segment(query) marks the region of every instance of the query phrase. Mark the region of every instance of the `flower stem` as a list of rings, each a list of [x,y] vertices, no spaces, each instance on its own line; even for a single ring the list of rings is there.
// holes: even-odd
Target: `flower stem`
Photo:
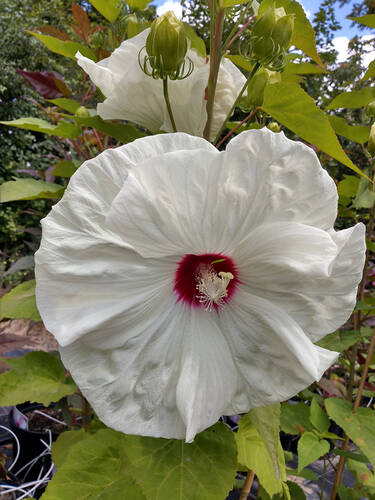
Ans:
[[[251,17],[240,30],[236,33],[234,35],[224,46],[223,53],[225,53],[233,43],[246,29],[252,22],[254,18],[255,17]]]
[[[247,87],[249,83],[256,73],[260,66],[261,65],[257,62],[254,66],[249,76],[237,97],[232,107],[228,113],[213,143],[216,144],[218,141],[223,130],[224,129],[227,122],[232,115],[236,107]]]
[[[212,51],[210,55],[210,68],[207,89],[207,103],[206,107],[207,113],[207,119],[203,135],[206,140],[209,140],[211,128],[215,94],[218,75],[222,55],[221,52],[221,44],[225,15],[225,8],[219,10],[216,21],[215,33],[212,44]],[[213,4],[215,0],[211,0]]]
[[[242,488],[239,500],[247,500],[249,493],[250,493],[253,482],[255,476],[255,472],[253,470],[249,470],[247,474],[247,475],[243,488]]]
[[[257,112],[259,108],[256,108],[231,130],[220,140],[216,146],[217,149],[219,149],[222,144],[235,132]]]
[[[168,88],[167,77],[163,79],[163,93],[168,112],[169,116],[172,126],[174,132],[177,132],[177,130],[175,122],[173,115],[171,106],[169,98]]]

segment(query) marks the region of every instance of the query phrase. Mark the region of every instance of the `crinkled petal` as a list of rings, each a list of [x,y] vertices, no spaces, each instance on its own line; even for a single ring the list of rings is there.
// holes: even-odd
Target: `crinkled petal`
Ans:
[[[164,312],[159,315],[160,307],[154,309],[154,323],[150,323],[141,313],[135,322],[129,320],[119,327],[124,329],[124,343],[115,350],[97,349],[87,334],[88,344],[85,337],[61,349],[63,361],[103,422],[115,429],[126,433],[193,440],[196,433],[215,423],[232,399],[238,387],[238,375],[225,338],[218,327],[215,317],[202,310],[193,311],[181,304],[169,303],[162,300]],[[112,331],[102,327],[101,336],[112,335]]]
[[[337,232],[333,231],[329,233],[310,226],[294,223],[277,223],[263,226],[249,234],[248,240],[235,250],[234,258],[238,265],[242,281],[251,293],[263,297],[287,312],[303,329],[314,342],[323,336],[333,331],[344,323],[349,317],[355,305],[357,287],[361,279],[365,255],[365,228],[363,224],[358,224],[352,228]]]
[[[338,357],[338,353],[315,346],[299,326],[289,315],[272,303],[250,293],[241,285],[238,289],[229,307],[225,307],[221,312],[220,317],[223,330],[236,362],[237,367],[242,377],[242,391],[225,410],[225,414],[243,413],[253,407],[270,405],[276,402],[286,400],[308,386],[314,381],[318,381],[328,367],[332,365]]]
[[[247,162],[246,166],[251,172],[252,179],[257,185],[257,200],[263,200],[263,204],[259,207],[258,215],[263,222],[272,221],[284,221],[291,220],[318,227],[327,230],[332,229],[337,213],[337,190],[333,181],[325,170],[321,166],[317,157],[312,149],[300,142],[292,141],[285,137],[282,132],[276,134],[265,128],[259,130],[245,131],[230,141],[226,149],[228,153],[244,150],[247,155]]]

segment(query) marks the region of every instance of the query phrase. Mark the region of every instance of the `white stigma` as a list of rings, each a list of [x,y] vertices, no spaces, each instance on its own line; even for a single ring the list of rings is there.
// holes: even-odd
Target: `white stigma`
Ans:
[[[234,277],[232,273],[228,272],[219,272],[218,274],[211,268],[201,271],[198,277],[198,281],[197,288],[200,293],[197,297],[200,303],[203,304],[206,311],[212,311],[215,303],[218,306],[222,306],[224,302],[224,299],[228,294],[227,288],[230,282]]]

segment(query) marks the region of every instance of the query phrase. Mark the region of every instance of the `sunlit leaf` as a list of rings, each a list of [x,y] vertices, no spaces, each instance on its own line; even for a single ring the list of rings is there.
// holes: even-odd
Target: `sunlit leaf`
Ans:
[[[57,356],[42,351],[29,352],[25,356],[18,358],[2,358],[2,360],[11,370],[0,374],[0,401],[2,405],[10,406],[23,403],[26,401],[43,403],[46,407],[52,402],[57,402],[63,397],[74,393],[77,388],[71,376],[67,374],[61,362]]]
[[[327,107],[328,110],[334,109],[345,108],[353,109],[363,107],[375,99],[375,87],[366,87],[358,90],[347,92],[342,93],[335,97]]]
[[[36,321],[40,321],[40,316],[36,305],[35,292],[35,280],[29,280],[31,281],[26,281],[15,287],[9,292],[4,295],[0,298],[0,319],[6,318],[13,319],[24,318]]]
[[[311,402],[310,411],[310,419],[312,423],[319,432],[323,433],[328,432],[330,425],[330,421],[328,417],[314,397]]]
[[[13,181],[8,181],[0,185],[0,203],[19,200],[27,200],[41,198],[61,198],[64,188],[60,185],[30,178],[20,178]]]
[[[40,40],[47,48],[53,52],[70,58],[75,59],[75,54],[79,51],[83,55],[94,61],[96,61],[95,55],[91,49],[81,44],[75,42],[69,41],[65,41],[48,35],[44,35],[27,30],[26,31],[30,34]]]
[[[272,85],[268,85],[265,90],[265,98],[262,108],[276,120],[297,134],[303,139],[315,146],[361,175],[364,175],[358,167],[347,157],[340,144],[331,126],[327,115],[317,107],[313,99],[296,84],[282,82]]]
[[[350,17],[347,19],[349,19],[363,25],[373,28],[375,28],[375,14],[370,14],[366,15],[358,17]]]
[[[74,139],[78,137],[81,132],[81,128],[76,125],[68,122],[61,122],[57,125],[53,125],[45,120],[39,118],[29,117],[25,117],[14,120],[8,121],[0,121],[1,124],[34,131],[56,136],[66,138]]]
[[[136,139],[144,136],[145,134],[141,132],[134,126],[130,124],[125,124],[108,121],[105,121],[97,115],[90,117],[82,117],[74,116],[74,120],[81,125],[87,127],[95,128],[95,129],[120,141],[125,144],[130,142]]]
[[[371,62],[370,63],[367,70],[365,74],[362,78],[362,80],[366,80],[375,77],[375,60]]]
[[[77,167],[73,162],[66,160],[62,160],[58,162],[57,162],[50,174],[61,177],[69,178],[74,174],[77,169]]]
[[[61,98],[58,98],[54,99],[49,99],[49,102],[73,114],[75,113],[77,109],[81,106],[78,102],[72,99]]]
[[[299,434],[307,430],[313,430],[312,424],[310,420],[310,409],[308,405],[302,402],[296,404],[292,403],[285,402],[281,404],[281,428],[285,433],[294,435],[295,434]]]
[[[298,452],[298,470],[301,470],[311,463],[318,459],[322,456],[329,452],[330,446],[328,441],[324,439],[320,439],[317,435],[311,432],[304,432],[298,442],[297,448]]]
[[[120,0],[90,0],[90,2],[106,19],[112,23],[115,21],[120,13]]]
[[[198,52],[198,54],[202,56],[202,57],[206,57],[206,47],[204,41],[201,37],[199,37],[195,31],[189,24],[184,22],[183,24],[184,30],[186,36],[190,41],[190,47]]]
[[[370,132],[370,128],[365,126],[358,125],[356,126],[352,126],[348,125],[344,118],[335,116],[329,116],[329,120],[334,130],[337,134],[357,143],[362,144],[368,141]]]

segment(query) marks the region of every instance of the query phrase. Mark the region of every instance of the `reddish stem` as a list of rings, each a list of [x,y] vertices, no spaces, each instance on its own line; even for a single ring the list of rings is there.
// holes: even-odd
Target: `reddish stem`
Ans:
[[[255,17],[251,17],[246,23],[232,38],[227,44],[224,48],[224,52],[226,52],[233,43],[246,29],[253,21]]]
[[[219,149],[222,144],[237,130],[247,121],[257,112],[259,108],[256,108],[248,115],[238,124],[224,136],[224,138],[219,141],[216,146],[217,149]]]

